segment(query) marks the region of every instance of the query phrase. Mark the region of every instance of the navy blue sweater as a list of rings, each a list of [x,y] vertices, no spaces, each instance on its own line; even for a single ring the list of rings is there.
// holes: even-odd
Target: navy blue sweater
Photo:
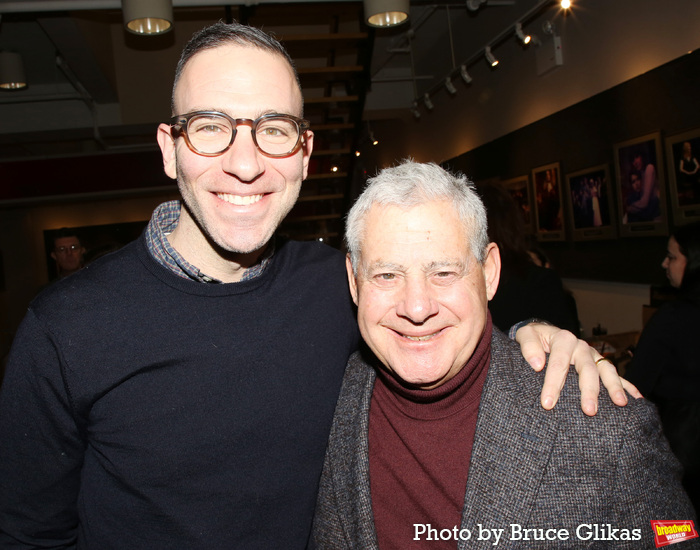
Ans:
[[[0,397],[0,548],[33,547],[107,549],[303,549],[307,543],[328,433],[346,362],[358,341],[357,327],[347,287],[342,254],[318,243],[282,243],[264,274],[254,280],[232,284],[202,284],[177,277],[151,259],[142,238],[46,290],[32,304],[15,340]]]

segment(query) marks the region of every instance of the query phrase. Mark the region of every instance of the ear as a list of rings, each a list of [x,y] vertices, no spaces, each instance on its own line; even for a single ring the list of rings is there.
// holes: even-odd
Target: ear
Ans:
[[[164,169],[167,176],[175,180],[177,179],[176,158],[176,150],[175,141],[172,136],[170,126],[166,124],[160,124],[157,133],[157,140],[161,150],[162,154]]]
[[[494,243],[489,243],[486,249],[486,256],[483,266],[487,295],[489,301],[495,296],[498,286],[500,278],[501,263],[499,247]]]
[[[313,148],[313,141],[314,135],[312,131],[308,130],[302,135],[301,142],[301,148],[303,156],[303,179],[307,179],[308,171],[309,162]]]
[[[346,257],[346,268],[348,280],[349,288],[355,305],[359,305],[358,302],[358,297],[357,284],[350,259],[349,253]]]

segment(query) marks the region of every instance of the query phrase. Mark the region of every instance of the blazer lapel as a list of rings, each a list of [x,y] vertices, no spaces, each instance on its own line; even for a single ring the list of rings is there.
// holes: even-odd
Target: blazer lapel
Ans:
[[[351,359],[348,368],[353,371],[346,374],[343,390],[337,406],[336,417],[350,420],[334,426],[334,436],[340,444],[336,446],[332,456],[332,466],[335,494],[341,514],[342,529],[347,540],[357,542],[357,549],[378,550],[371,503],[369,472],[368,429],[370,401],[375,378],[374,369],[359,359],[359,354],[355,354]]]
[[[543,411],[539,402],[541,376],[532,376],[520,353],[504,342],[505,337],[494,330],[491,361],[487,380],[482,393],[466,491],[461,529],[470,529],[471,541],[460,543],[460,548],[472,548],[480,535],[486,536],[485,529],[502,529],[499,547],[508,539],[511,524],[527,525],[536,496],[556,439],[557,432],[553,411]],[[497,534],[492,531],[487,545],[493,545]]]

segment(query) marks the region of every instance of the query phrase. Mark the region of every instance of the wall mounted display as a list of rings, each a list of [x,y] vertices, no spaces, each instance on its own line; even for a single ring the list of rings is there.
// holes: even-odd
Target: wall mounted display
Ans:
[[[532,196],[529,185],[529,179],[527,175],[517,177],[507,180],[501,182],[501,184],[510,194],[518,205],[523,217],[523,223],[530,232],[534,231],[534,219],[532,205]]]
[[[567,175],[565,187],[569,212],[572,223],[574,240],[590,240],[615,238],[617,234],[612,198],[612,191],[608,163],[572,173]]]
[[[532,169],[532,177],[534,192],[535,216],[535,227],[537,239],[543,241],[558,241],[565,240],[565,230],[563,220],[562,195],[561,191],[559,162]]]
[[[664,235],[667,231],[667,220],[665,200],[665,185],[660,133],[658,132],[620,143],[615,145],[616,188],[618,201],[619,227],[621,236],[637,236]]]
[[[666,139],[666,153],[669,164],[670,200],[674,221],[679,225],[689,222],[700,220],[700,159],[700,128],[672,136]]]

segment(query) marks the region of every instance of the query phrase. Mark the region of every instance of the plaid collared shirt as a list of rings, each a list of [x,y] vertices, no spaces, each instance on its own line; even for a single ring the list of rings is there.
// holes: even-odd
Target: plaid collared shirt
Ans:
[[[197,268],[185,260],[171,245],[167,237],[175,228],[179,221],[181,205],[179,200],[164,202],[156,208],[147,227],[145,236],[148,249],[156,261],[180,277],[206,283],[221,283],[222,281],[206,275]],[[250,280],[262,274],[268,264],[274,252],[274,244],[271,242],[258,263],[245,270],[241,281]]]

